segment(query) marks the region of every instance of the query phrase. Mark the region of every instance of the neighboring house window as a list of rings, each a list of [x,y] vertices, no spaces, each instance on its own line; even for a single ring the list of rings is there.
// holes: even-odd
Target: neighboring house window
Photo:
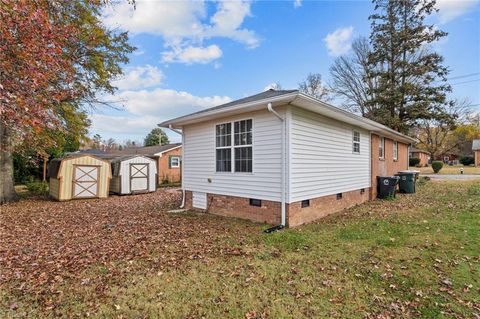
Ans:
[[[355,153],[359,154],[360,152],[360,134],[359,132],[354,130],[353,133],[353,142],[352,140],[353,153]]]
[[[225,123],[223,124],[216,125],[216,172],[231,172],[231,127],[231,123]]]
[[[180,166],[180,157],[178,156],[170,156],[170,160],[169,164],[170,168],[179,168]]]
[[[234,172],[252,172],[252,162],[253,154],[252,147],[253,143],[252,126],[252,119],[247,120],[237,121],[231,123],[225,123],[216,125],[216,172],[232,172],[232,159],[233,163]],[[232,135],[232,125],[234,127],[234,131]]]
[[[393,158],[394,160],[398,160],[398,143],[399,142],[395,141],[393,143]]]
[[[379,149],[379,157],[380,159],[384,159],[385,156],[384,152],[385,148],[385,138],[383,137],[380,138]]]
[[[252,172],[252,121],[251,119],[245,120],[234,122],[234,129],[235,167],[235,172]]]

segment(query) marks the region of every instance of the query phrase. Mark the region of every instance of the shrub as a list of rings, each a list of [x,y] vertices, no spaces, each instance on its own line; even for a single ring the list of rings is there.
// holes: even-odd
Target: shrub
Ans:
[[[459,161],[462,165],[466,166],[473,165],[474,163],[474,157],[472,156],[462,156]]]
[[[443,166],[443,162],[441,161],[433,161],[432,164],[432,168],[434,172],[434,173],[438,173],[442,168]]]
[[[409,159],[409,166],[417,166],[420,162],[420,158],[413,157]]]
[[[26,187],[30,194],[34,195],[43,196],[47,196],[48,194],[48,183],[37,180],[31,180],[25,183]]]

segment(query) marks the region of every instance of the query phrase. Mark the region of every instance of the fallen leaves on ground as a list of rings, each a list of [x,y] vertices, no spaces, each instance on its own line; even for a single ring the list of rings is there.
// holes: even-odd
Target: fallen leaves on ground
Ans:
[[[161,269],[177,266],[186,260],[197,259],[219,255],[237,255],[242,254],[241,250],[219,244],[219,239],[232,234],[228,227],[213,218],[179,218],[178,214],[165,212],[169,209],[178,208],[181,197],[180,190],[162,189],[154,193],[129,196],[112,196],[106,199],[75,200],[66,202],[59,202],[37,199],[30,199],[1,207],[0,240],[0,284],[21,293],[36,294],[46,309],[51,309],[62,295],[61,286],[65,281],[77,283],[81,285],[95,285],[95,290],[100,296],[110,283],[122,280],[122,273],[140,269],[161,273]],[[92,273],[92,279],[88,274],[92,267],[98,267],[98,271]],[[9,308],[16,308],[16,303],[12,303]]]

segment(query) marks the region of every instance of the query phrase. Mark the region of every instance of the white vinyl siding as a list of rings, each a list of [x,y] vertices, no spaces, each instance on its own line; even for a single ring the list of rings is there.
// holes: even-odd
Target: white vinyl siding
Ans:
[[[266,110],[262,110],[221,119],[184,126],[183,169],[183,181],[185,190],[192,191],[275,201],[281,201],[281,128],[282,122],[275,116]],[[231,168],[231,172],[216,172],[216,124],[252,119],[253,133],[252,153],[253,161],[252,172],[234,172],[234,167]],[[275,108],[279,113],[285,114],[280,108]],[[232,134],[234,129],[232,126]]]
[[[305,110],[292,107],[290,128],[289,161],[290,170],[289,174],[290,186],[288,203],[370,187],[370,133],[364,130]],[[360,133],[360,154],[352,154],[352,129]]]

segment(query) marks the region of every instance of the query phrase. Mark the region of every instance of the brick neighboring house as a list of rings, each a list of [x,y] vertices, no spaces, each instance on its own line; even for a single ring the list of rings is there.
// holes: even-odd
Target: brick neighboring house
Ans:
[[[475,162],[475,166],[480,166],[480,139],[475,139],[477,140],[473,140],[472,145],[472,149],[474,153]]]
[[[429,163],[429,161],[431,157],[429,152],[415,148],[411,147],[413,148],[410,148],[410,158],[419,158],[420,160],[419,165],[423,167],[427,167]]]
[[[236,217],[273,224],[279,224],[291,227],[307,223],[343,209],[375,198],[377,193],[377,176],[391,176],[399,171],[408,169],[408,148],[415,140],[380,124],[335,107],[295,90],[271,90],[162,123],[158,126],[182,130],[183,149],[182,186],[184,193],[184,208],[193,208],[220,215]]]
[[[129,155],[143,155],[155,159],[157,162],[157,183],[161,184],[167,181],[170,183],[181,181],[181,169],[182,147],[182,143],[174,143],[172,144],[151,146],[145,147],[128,148],[120,151],[114,151],[110,154]]]

